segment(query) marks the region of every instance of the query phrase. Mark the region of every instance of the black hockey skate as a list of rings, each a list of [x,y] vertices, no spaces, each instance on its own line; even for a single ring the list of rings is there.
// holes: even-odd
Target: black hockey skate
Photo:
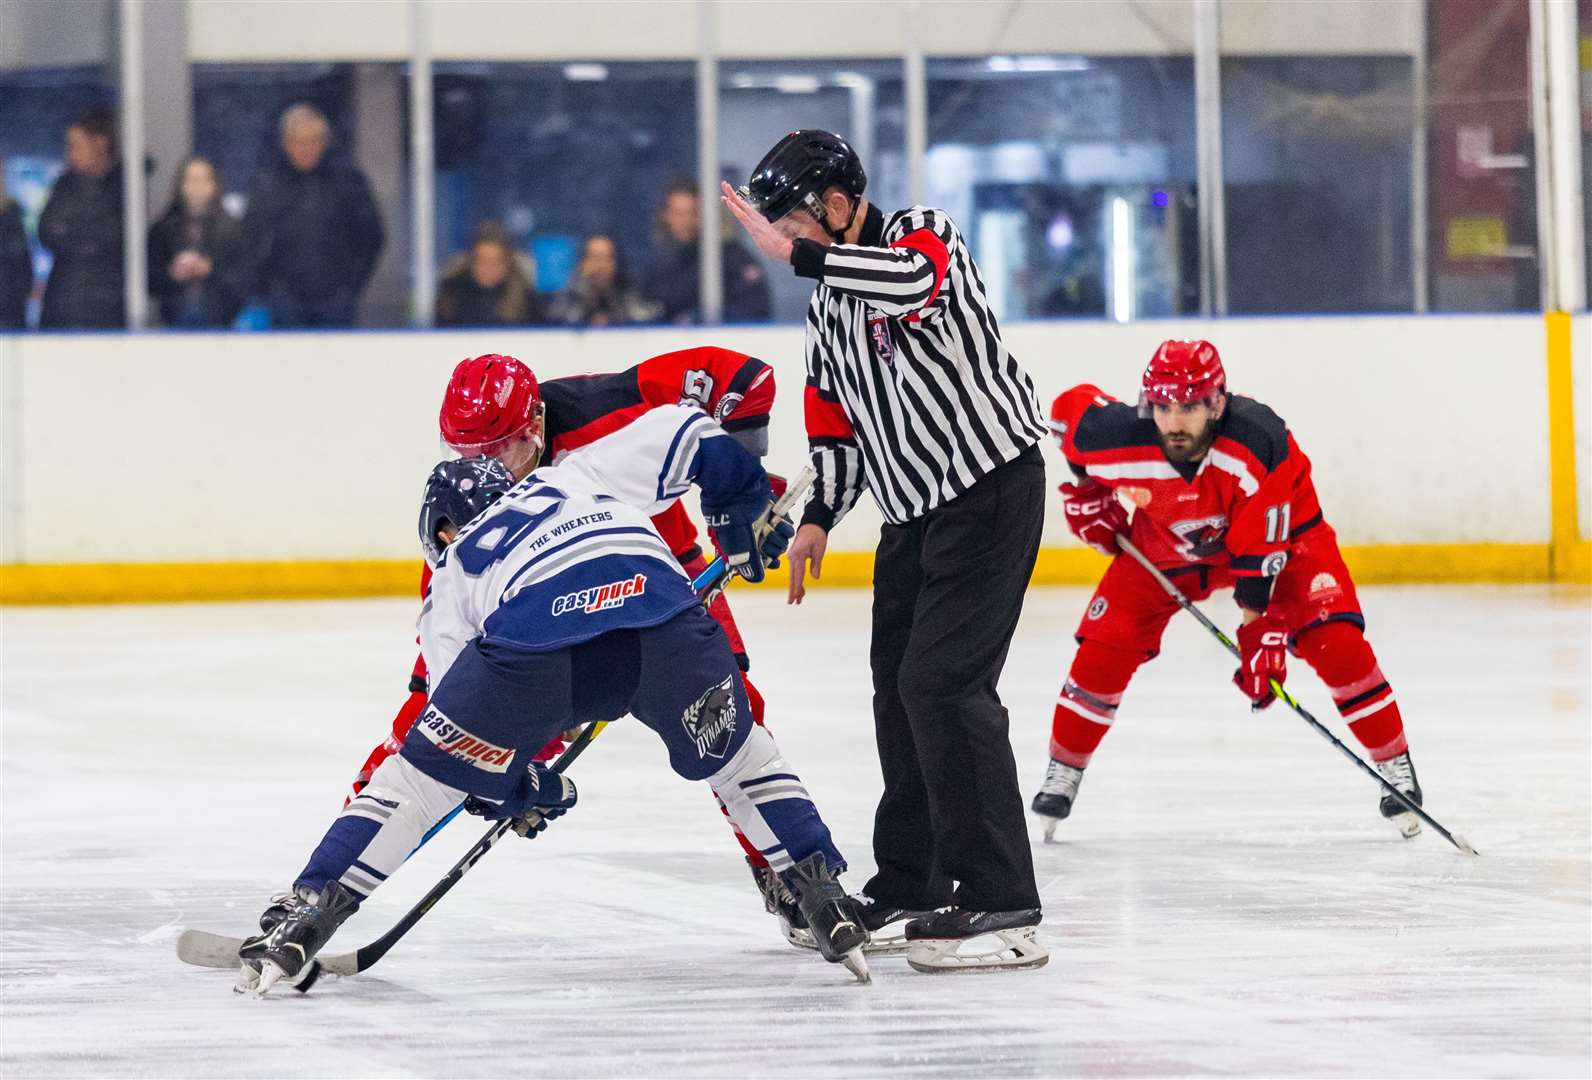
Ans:
[[[1389,759],[1375,763],[1377,770],[1387,782],[1409,798],[1415,805],[1423,805],[1422,791],[1416,776],[1410,755],[1407,751]],[[1409,810],[1400,800],[1391,795],[1384,794],[1380,801],[1380,812],[1397,826],[1404,838],[1412,838],[1421,832],[1420,818]]]
[[[327,884],[318,894],[302,886],[289,895],[275,897],[260,918],[262,933],[245,940],[238,950],[242,967],[236,990],[264,997],[279,981],[306,993],[319,974],[319,964],[315,957],[341,924],[358,909],[360,901],[351,891],[335,881]]]
[[[864,953],[871,955],[900,953],[906,951],[910,944],[905,935],[905,927],[910,921],[932,915],[933,911],[904,909],[879,903],[865,893],[858,893],[852,897],[862,924],[870,938],[863,948]]]
[[[871,982],[871,978],[861,950],[869,938],[855,904],[839,884],[821,852],[815,852],[781,874],[783,881],[794,895],[822,956],[829,962],[844,964],[861,983]]]
[[[747,862],[763,899],[765,910],[777,917],[783,935],[789,944],[797,948],[816,949],[817,945],[794,895],[777,873],[765,864],[760,866]]]
[[[1069,816],[1083,775],[1083,770],[1053,759],[1049,763],[1046,776],[1039,792],[1031,802],[1031,811],[1045,819],[1045,842],[1051,842],[1058,823]]]
[[[952,907],[908,923],[904,933],[909,944],[908,963],[914,970],[927,973],[1036,968],[1048,963],[1048,951],[1037,941],[1036,930],[1042,916],[1040,908],[985,913]],[[982,952],[960,952],[961,945],[983,937],[994,937],[1000,942],[997,948]]]

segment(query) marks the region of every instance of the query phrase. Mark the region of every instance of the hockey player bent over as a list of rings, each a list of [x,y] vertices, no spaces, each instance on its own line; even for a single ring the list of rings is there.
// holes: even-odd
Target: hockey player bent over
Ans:
[[[430,700],[397,754],[388,758],[332,824],[295,881],[291,896],[262,915],[262,933],[243,944],[240,987],[264,994],[279,980],[299,977],[338,927],[404,860],[428,829],[467,797],[529,836],[576,802],[572,781],[529,758],[555,734],[578,724],[633,714],[665,740],[673,770],[688,779],[707,780],[737,826],[752,840],[794,893],[826,960],[843,961],[865,978],[860,946],[867,940],[852,903],[835,878],[845,865],[813,803],[765,729],[752,723],[740,673],[723,630],[708,614],[648,517],[696,484],[729,566],[754,581],[788,543],[792,529],[784,522],[759,546],[752,526],[771,504],[767,475],[754,459],[705,414],[689,406],[667,406],[527,477],[461,531],[438,562],[419,627],[429,675]]]
[[[1220,356],[1208,341],[1167,341],[1158,348],[1144,374],[1137,410],[1086,384],[1065,392],[1052,405],[1052,426],[1077,483],[1062,485],[1067,524],[1080,539],[1113,558],[1076,632],[1079,647],[1055,708],[1048,771],[1031,809],[1048,820],[1046,838],[1073,808],[1084,770],[1110,726],[1135,669],[1157,654],[1164,627],[1179,607],[1138,563],[1117,551],[1115,536],[1124,534],[1193,601],[1232,585],[1243,622],[1236,636],[1243,659],[1234,681],[1258,710],[1271,705],[1270,679],[1284,680],[1288,651],[1308,662],[1328,686],[1342,716],[1385,780],[1419,804],[1422,799],[1394,695],[1364,635],[1364,618],[1332,528],[1325,522],[1310,475],[1310,464],[1280,417],[1254,399],[1228,394]],[[1383,795],[1379,808],[1408,838],[1419,832],[1419,819],[1391,795]],[[1136,506],[1130,523],[1119,494]]]

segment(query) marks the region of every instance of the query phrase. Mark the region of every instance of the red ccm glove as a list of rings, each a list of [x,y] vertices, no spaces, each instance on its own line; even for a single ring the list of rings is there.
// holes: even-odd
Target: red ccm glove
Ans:
[[[1238,643],[1241,655],[1241,666],[1234,674],[1234,682],[1252,702],[1252,709],[1259,710],[1268,707],[1275,698],[1269,682],[1274,679],[1281,684],[1286,678],[1287,627],[1279,618],[1270,614],[1263,614],[1238,630]]]
[[[1127,534],[1129,527],[1128,513],[1118,501],[1112,489],[1094,480],[1081,484],[1063,483],[1058,489],[1064,497],[1064,510],[1067,524],[1071,532],[1084,543],[1105,555],[1114,556],[1118,553],[1115,536]]]

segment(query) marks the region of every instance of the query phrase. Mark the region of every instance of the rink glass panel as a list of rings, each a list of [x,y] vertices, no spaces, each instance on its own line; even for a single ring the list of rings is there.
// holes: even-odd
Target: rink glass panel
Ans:
[[[924,172],[928,203],[946,207],[961,227],[979,265],[997,315],[1003,319],[1073,317],[1128,319],[1177,315],[1199,310],[1194,82],[1192,57],[1116,58],[1028,55],[933,59],[927,63],[928,151]]]
[[[743,185],[762,156],[788,131],[809,128],[832,130],[848,139],[861,157],[868,177],[867,198],[887,211],[909,205],[905,143],[903,64],[900,59],[721,60],[719,67],[719,134],[722,175],[734,185]],[[772,292],[771,314],[773,322],[801,322],[812,293],[812,281],[792,276],[788,268],[761,256]]]
[[[242,217],[256,179],[280,160],[280,117],[287,108],[298,103],[312,104],[326,116],[331,130],[327,159],[355,164],[368,179],[385,229],[385,244],[359,306],[359,325],[369,327],[405,327],[412,321],[410,252],[408,78],[403,65],[392,63],[193,64],[193,152],[214,161],[223,191],[223,204],[229,212]],[[261,329],[269,322],[264,308],[250,307],[238,318],[237,329]],[[166,211],[171,191],[150,191],[151,223]]]
[[[518,248],[534,259],[538,293],[555,294],[568,282],[584,236],[602,231],[615,239],[623,273],[633,287],[644,278],[658,240],[656,216],[666,185],[696,176],[697,132],[694,64],[687,62],[591,62],[556,63],[452,63],[436,65],[433,88],[436,158],[436,249],[439,263],[467,250],[478,223],[489,219],[501,223]]]

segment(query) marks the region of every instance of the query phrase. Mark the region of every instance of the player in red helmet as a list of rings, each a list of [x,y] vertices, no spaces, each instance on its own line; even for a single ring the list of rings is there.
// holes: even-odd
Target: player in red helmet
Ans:
[[[540,462],[550,462],[621,427],[660,404],[691,403],[709,413],[729,434],[759,458],[767,453],[767,424],[775,393],[773,369],[757,358],[723,348],[704,346],[658,355],[622,372],[560,378],[541,383],[525,363],[506,355],[488,354],[460,361],[450,377],[438,417],[442,441],[461,457],[492,456],[519,481]],[[426,705],[426,668],[418,657],[409,682],[410,695],[394,719],[390,736],[373,750],[355,779],[350,796],[358,793],[381,762],[399,750],[409,729]],[[696,526],[678,501],[652,521],[688,575],[694,577],[708,566]],[[756,847],[736,832],[770,912],[779,916],[788,936],[805,925],[797,907]],[[723,592],[708,610],[726,632],[743,673],[750,667],[746,650]],[[753,684],[743,678],[755,722],[763,724],[764,700]],[[545,761],[560,751],[556,742],[536,757]],[[421,595],[429,586],[430,566],[422,570]],[[783,492],[783,480],[771,476],[776,498]]]
[[[1078,648],[1054,711],[1048,772],[1031,808],[1047,820],[1047,836],[1073,809],[1084,770],[1110,726],[1134,671],[1158,652],[1163,630],[1178,607],[1139,563],[1117,551],[1116,535],[1125,535],[1192,600],[1202,600],[1218,588],[1233,587],[1243,623],[1236,636],[1243,659],[1234,680],[1257,710],[1271,705],[1270,678],[1284,679],[1288,653],[1304,659],[1328,685],[1341,714],[1384,778],[1418,803],[1422,801],[1397,704],[1367,640],[1355,587],[1318,502],[1307,459],[1282,420],[1261,402],[1228,393],[1221,358],[1209,342],[1172,340],[1159,346],[1145,371],[1137,408],[1118,402],[1091,385],[1076,386],[1054,400],[1051,426],[1077,482],[1061,485],[1068,528],[1084,542],[1113,557],[1076,632]],[[1379,806],[1407,838],[1419,832],[1419,819],[1388,794]]]

